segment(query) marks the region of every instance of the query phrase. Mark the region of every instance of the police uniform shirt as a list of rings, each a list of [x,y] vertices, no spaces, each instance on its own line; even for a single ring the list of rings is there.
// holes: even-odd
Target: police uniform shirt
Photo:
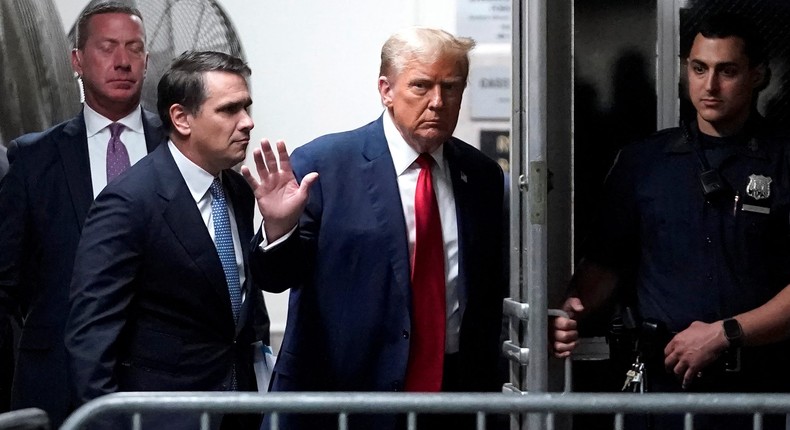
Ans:
[[[654,318],[666,323],[671,332],[681,331],[695,321],[713,322],[760,306],[790,282],[790,241],[788,237],[788,210],[790,206],[787,137],[761,133],[753,138],[746,136],[707,153],[733,191],[718,201],[706,201],[700,183],[701,161],[679,128],[661,131],[646,140],[625,147],[620,153],[607,179],[597,222],[585,245],[584,258],[623,273],[634,274],[621,287],[635,289],[639,312],[645,318]],[[716,140],[704,139],[708,147],[717,146]]]

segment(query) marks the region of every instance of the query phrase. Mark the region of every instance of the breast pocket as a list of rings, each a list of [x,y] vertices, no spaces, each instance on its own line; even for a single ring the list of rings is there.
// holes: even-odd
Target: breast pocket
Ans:
[[[693,212],[692,206],[682,199],[673,199],[667,196],[661,195],[660,196],[642,200],[640,204],[641,211],[640,226],[640,237],[643,253],[642,258],[652,262],[651,266],[656,270],[666,273],[671,273],[680,265],[688,264],[693,252],[692,244],[699,237],[694,228],[694,218],[702,216]]]

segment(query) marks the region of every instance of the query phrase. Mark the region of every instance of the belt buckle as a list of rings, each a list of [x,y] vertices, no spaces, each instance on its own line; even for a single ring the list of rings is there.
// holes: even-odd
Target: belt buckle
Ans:
[[[736,347],[725,350],[723,357],[724,368],[725,372],[729,372],[733,373],[741,371],[741,347]]]

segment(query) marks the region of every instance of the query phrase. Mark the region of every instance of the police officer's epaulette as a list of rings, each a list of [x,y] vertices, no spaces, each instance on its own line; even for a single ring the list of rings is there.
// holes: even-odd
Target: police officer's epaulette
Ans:
[[[655,132],[648,138],[663,138],[668,135],[673,133],[677,133],[680,130],[679,127],[673,127],[669,128],[666,128]]]
[[[656,131],[651,134],[647,136],[632,140],[627,143],[623,146],[623,149],[632,147],[641,146],[647,144],[653,144],[657,141],[662,142],[666,142],[666,136],[678,132],[679,128],[675,127],[673,128],[669,128]],[[681,136],[683,134],[678,134]]]
[[[680,127],[673,127],[656,131],[649,136],[633,141],[629,144],[622,149],[631,148],[636,151],[647,150],[669,150],[671,151],[681,149],[684,153],[689,147],[686,142],[686,138]],[[636,148],[642,148],[641,150]]]

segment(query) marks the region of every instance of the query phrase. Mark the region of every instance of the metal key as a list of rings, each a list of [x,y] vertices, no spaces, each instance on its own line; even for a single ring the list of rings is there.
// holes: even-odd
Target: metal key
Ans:
[[[631,384],[633,386],[632,390],[635,392],[641,391],[642,386],[643,382],[643,376],[644,364],[639,362],[635,371],[635,375],[632,379]]]
[[[641,361],[639,356],[637,355],[634,362],[631,367],[626,373],[626,379],[621,391],[625,391],[630,387],[635,393],[640,387],[642,382],[642,378],[644,367],[644,365]]]
[[[627,371],[626,374],[626,378],[623,386],[620,391],[626,391],[626,390],[631,384],[634,379],[637,375],[636,371],[632,368]]]

